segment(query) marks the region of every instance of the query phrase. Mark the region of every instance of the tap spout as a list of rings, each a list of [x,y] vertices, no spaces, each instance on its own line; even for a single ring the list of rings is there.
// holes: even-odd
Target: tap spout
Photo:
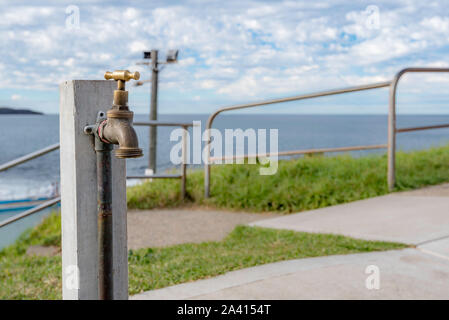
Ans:
[[[139,148],[137,135],[132,124],[133,112],[126,110],[120,110],[112,109],[107,112],[107,119],[100,124],[98,131],[100,138],[105,142],[113,144],[118,144],[119,148],[114,151],[117,158],[135,158],[143,156],[142,149]]]

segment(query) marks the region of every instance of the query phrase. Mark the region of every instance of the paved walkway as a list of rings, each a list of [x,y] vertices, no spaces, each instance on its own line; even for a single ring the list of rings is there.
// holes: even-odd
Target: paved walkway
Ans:
[[[375,240],[383,240],[399,242],[417,245],[429,241],[449,236],[449,197],[419,196],[403,196],[391,194],[384,196],[320,209],[251,223],[251,225],[271,228],[310,232],[331,233],[344,235],[362,239]]]
[[[449,261],[425,254],[413,249],[398,251],[332,256],[294,260],[275,263],[234,271],[218,277],[174,286],[147,292],[133,296],[132,299],[449,299]],[[366,285],[366,280],[369,275],[364,272],[369,265],[378,266],[380,274],[380,289],[367,290]]]
[[[133,299],[449,299],[449,185],[445,185],[409,192],[399,193],[311,211],[253,222],[249,225],[301,231],[342,234],[358,238],[404,242],[416,246],[415,249],[302,259],[281,262],[235,271],[213,278],[151,291],[134,296]],[[366,288],[366,282],[370,274],[364,273],[371,264],[379,269],[380,288],[371,290]]]

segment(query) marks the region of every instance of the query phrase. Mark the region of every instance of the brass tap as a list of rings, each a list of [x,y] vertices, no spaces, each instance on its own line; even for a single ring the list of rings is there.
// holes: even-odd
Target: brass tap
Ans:
[[[132,79],[137,80],[141,77],[137,71],[132,73],[127,70],[118,70],[113,72],[106,72],[104,76],[106,80],[112,79],[117,81],[117,89],[114,91],[113,104],[111,109],[107,111],[106,116],[107,119],[100,124],[98,128],[98,135],[103,142],[113,144],[118,144],[119,148],[114,151],[117,158],[134,158],[143,156],[142,150],[138,146],[138,138],[132,125],[133,119],[133,112],[129,110],[128,103],[128,91],[125,90],[125,86],[126,82]]]
[[[107,71],[104,76],[106,80],[111,80],[111,79],[115,80],[126,81],[124,82],[131,80],[131,79],[138,80],[140,79],[140,75],[137,71],[132,73],[127,70],[117,70],[113,72],[111,72]]]
[[[107,80],[113,80],[117,81],[117,90],[114,91],[114,95],[113,106],[127,106],[128,100],[128,91],[125,90],[125,86],[126,82],[132,79],[139,80],[140,76],[139,72],[134,72],[132,73],[127,70],[119,70],[112,72],[107,71],[103,77]]]

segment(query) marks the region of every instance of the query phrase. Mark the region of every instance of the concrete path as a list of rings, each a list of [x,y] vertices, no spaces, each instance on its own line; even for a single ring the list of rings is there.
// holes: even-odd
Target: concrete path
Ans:
[[[394,194],[296,214],[252,222],[250,225],[273,228],[312,232],[341,234],[361,239],[395,241],[415,245],[416,249],[302,259],[280,262],[231,272],[222,276],[147,292],[134,296],[133,299],[449,299],[449,184],[415,191]],[[370,274],[365,273],[369,265],[379,269],[380,289],[367,289],[366,282]]]
[[[418,251],[414,249],[407,250],[347,255],[332,256],[293,260],[275,263],[234,271],[221,276],[146,292],[130,298],[135,299],[449,299],[449,260],[442,259]],[[379,289],[367,289],[366,282],[370,274],[365,273],[367,266],[377,266],[379,271]]]
[[[390,194],[385,196],[309,211],[251,223],[249,225],[280,229],[288,229],[298,231],[340,234],[357,238],[373,240],[385,240],[406,243],[415,245],[443,237],[449,236],[449,197],[419,196],[410,196]]]

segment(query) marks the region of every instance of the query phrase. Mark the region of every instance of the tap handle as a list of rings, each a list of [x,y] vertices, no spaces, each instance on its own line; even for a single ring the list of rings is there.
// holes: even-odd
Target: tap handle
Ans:
[[[140,75],[139,72],[130,72],[127,70],[118,70],[111,72],[107,71],[104,76],[105,79],[108,80],[112,79],[118,81],[118,80],[125,81],[125,82],[131,80],[131,79],[138,80],[140,79]]]

